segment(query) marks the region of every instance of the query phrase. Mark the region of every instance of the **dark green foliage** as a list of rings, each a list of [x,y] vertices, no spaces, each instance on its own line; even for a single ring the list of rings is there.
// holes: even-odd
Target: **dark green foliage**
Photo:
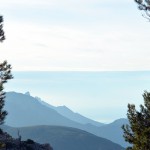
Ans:
[[[7,113],[4,109],[3,111],[4,104],[5,106],[5,100],[4,102],[5,96],[5,92],[3,91],[4,87],[4,85],[7,81],[8,80],[13,78],[12,74],[11,73],[11,65],[8,64],[7,61],[2,62],[4,63],[0,63],[0,125],[4,123],[4,120],[7,114]]]
[[[3,29],[3,23],[2,25],[3,21],[3,17],[1,15],[0,17],[0,41],[1,43],[4,39],[5,41],[5,37]]]
[[[34,144],[36,142],[32,141],[34,140],[28,139],[26,141],[27,144]]]
[[[3,130],[1,128],[0,131],[0,135],[3,134]]]
[[[144,106],[142,105],[140,105],[140,111],[137,111],[135,107],[136,106],[132,104],[128,104],[128,109],[127,116],[129,121],[129,125],[123,125],[124,135],[125,141],[129,142],[131,145],[131,147],[128,147],[127,150],[150,150],[150,93],[149,93],[145,91],[143,95],[144,101]]]
[[[11,65],[8,64],[7,61],[2,62],[4,63],[0,63],[0,125],[4,123],[4,120],[7,114],[8,113],[4,110],[3,109],[5,103],[4,98],[5,100],[5,92],[3,91],[4,87],[4,85],[3,87],[4,83],[8,82],[6,81],[13,78],[11,72]],[[3,23],[2,25],[3,21],[3,17],[1,15],[0,17],[0,41],[1,43],[4,39],[5,41],[5,38],[3,28]]]
[[[145,12],[145,14],[143,14],[143,17],[147,18],[150,22],[150,0],[135,0],[135,1],[138,5],[139,10],[141,10]]]

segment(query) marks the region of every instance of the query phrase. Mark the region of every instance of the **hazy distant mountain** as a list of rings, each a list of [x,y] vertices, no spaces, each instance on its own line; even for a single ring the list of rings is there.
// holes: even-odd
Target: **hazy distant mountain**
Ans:
[[[34,127],[30,127],[18,128],[18,129],[23,140],[30,139],[28,138],[32,139],[37,142],[42,143],[50,143],[52,146],[54,150],[125,150],[124,148],[119,145],[112,142],[103,138],[101,138],[89,133],[82,130],[77,129],[68,127],[52,126],[32,126]],[[17,137],[17,129],[6,126],[3,129],[13,136],[16,137]]]
[[[73,121],[77,122],[81,124],[91,124],[99,127],[103,125],[104,125],[104,124],[90,119],[79,114],[80,113],[75,113],[67,107],[65,106],[61,106],[55,107],[41,100],[40,98],[36,97],[41,103],[42,104],[55,110],[60,114],[69,119]]]
[[[24,94],[30,96],[30,92],[29,91]]]
[[[98,135],[102,137],[110,140],[123,146],[124,147],[126,147],[128,145],[127,141],[126,143],[123,137],[123,132],[122,128],[121,128],[123,124],[128,124],[128,120],[123,118],[121,119],[119,119],[115,121],[114,122],[103,126],[99,128],[99,130]]]
[[[6,99],[5,108],[8,112],[8,115],[6,119],[6,124],[15,127],[38,125],[54,125],[71,126],[76,126],[77,124],[61,115],[56,111],[45,106],[40,103],[33,97],[32,97],[29,95],[18,93],[12,92],[8,92],[6,95]]]
[[[122,119],[118,121],[116,121],[110,124],[99,127],[90,123],[86,124],[82,124],[76,121],[74,121],[70,119],[67,119],[70,117],[65,117],[56,111],[55,109],[59,109],[59,112],[62,108],[64,114],[66,114],[64,112],[67,111],[67,116],[76,116],[72,111],[67,108],[63,107],[59,107],[54,109],[54,106],[49,105],[45,106],[47,104],[41,104],[38,99],[33,97],[28,93],[29,94],[24,94],[12,92],[8,92],[6,96],[6,103],[5,108],[8,112],[9,113],[6,119],[6,123],[10,126],[17,127],[29,126],[42,125],[54,125],[71,127],[81,129],[101,137],[107,138],[108,139],[123,146],[127,146],[126,145],[122,136],[123,135],[122,131],[121,126],[127,122],[127,120],[126,119]],[[80,115],[76,115],[79,117],[76,118],[80,118]],[[69,115],[69,111],[71,114]],[[84,116],[83,118],[86,120]],[[90,119],[88,120],[87,118],[88,122]]]
[[[51,105],[44,101],[40,98],[36,96],[35,98],[43,105],[53,109],[57,108],[55,106]]]
[[[43,101],[39,99],[40,100],[42,104],[55,110],[62,115],[69,119],[80,123],[85,124],[84,129],[85,130],[98,136],[108,139],[125,147],[129,144],[126,142],[125,141],[123,137],[123,132],[122,128],[121,128],[123,124],[128,124],[128,120],[124,118],[116,120],[113,122],[109,124],[105,124],[94,121],[83,116],[77,113],[75,113],[67,107],[65,106],[61,106],[55,107],[46,103]],[[97,126],[98,127],[93,127],[93,125]],[[96,128],[99,127],[101,128]]]
[[[56,111],[66,117],[74,121],[84,124],[91,124],[99,127],[105,124],[98,122],[97,122],[88,118],[87,118],[83,116],[78,113],[75,113],[65,106],[59,106],[55,108]]]

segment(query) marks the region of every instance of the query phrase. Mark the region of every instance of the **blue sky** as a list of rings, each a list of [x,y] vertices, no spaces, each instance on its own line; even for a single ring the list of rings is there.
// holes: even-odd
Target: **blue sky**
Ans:
[[[150,24],[146,19],[142,17],[141,12],[138,10],[134,0],[107,0],[103,1],[95,0],[21,0],[1,0],[0,12],[4,17],[4,28],[6,36],[6,40],[0,46],[1,53],[0,58],[1,62],[6,59],[13,65],[13,71],[92,71],[91,73],[97,71],[111,71],[150,71],[150,53],[149,49],[150,29],[149,31]],[[67,75],[62,77],[62,85],[59,77],[53,78],[49,73],[46,81],[39,82],[43,79],[44,74],[39,76],[34,72],[31,77],[24,73],[15,74],[15,79],[8,85],[7,90],[23,92],[30,91],[34,96],[38,96],[50,103],[56,105],[66,105],[75,111],[79,112],[93,119],[109,121],[125,116],[127,103],[133,98],[133,103],[139,104],[143,91],[149,87],[149,72],[133,74],[130,78],[130,74],[116,74],[111,73],[105,77],[100,74],[98,78],[93,74],[87,73],[86,78],[80,76],[80,82],[76,81],[76,72],[68,82]],[[106,114],[106,105],[110,112]],[[50,83],[45,87],[46,82]],[[71,89],[70,84],[74,86]],[[70,95],[67,93],[70,89]],[[36,86],[40,84],[40,88]],[[110,116],[111,113],[115,115]],[[83,105],[80,104],[81,100]],[[51,82],[53,83],[51,87]]]

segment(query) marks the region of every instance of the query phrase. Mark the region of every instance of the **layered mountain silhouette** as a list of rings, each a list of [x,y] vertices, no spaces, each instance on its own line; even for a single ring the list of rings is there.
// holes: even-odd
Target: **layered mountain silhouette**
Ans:
[[[14,127],[32,126],[37,125],[55,125],[70,126],[74,126],[78,125],[74,122],[66,118],[58,113],[54,110],[47,107],[46,107],[40,103],[33,97],[29,95],[18,93],[13,92],[9,92],[6,94],[6,98],[5,109],[8,111],[9,115],[7,116],[6,123],[7,124]]]
[[[127,123],[127,119],[121,119],[114,122],[110,124],[105,125],[92,120],[85,117],[79,114],[75,113],[65,106],[57,107],[55,107],[46,103],[42,101],[38,98],[33,97],[28,93],[25,94],[13,92],[8,92],[6,96],[6,101],[5,108],[8,112],[9,113],[6,119],[6,124],[13,127],[24,127],[31,126],[44,125],[63,126],[77,128],[88,132],[101,137],[106,138],[125,147],[127,145],[124,141],[123,136],[122,138],[123,133],[121,127],[122,125]]]
[[[34,97],[38,100],[39,100],[40,103],[44,105],[57,111],[58,113],[71,120],[77,122],[81,124],[91,124],[99,127],[104,125],[104,123],[101,123],[90,119],[81,115],[82,114],[76,113],[75,113],[67,107],[65,106],[60,106],[56,107],[49,104],[41,100],[40,98],[36,97]],[[27,92],[28,94],[30,93],[28,92]]]
[[[18,129],[23,140],[27,140],[29,138],[33,139],[33,140],[42,144],[43,143],[50,143],[52,146],[54,150],[125,150],[124,148],[119,145],[112,142],[103,138],[98,137],[85,131],[73,128],[68,127],[56,126],[37,126],[18,128],[14,128],[6,126],[3,126],[3,130],[4,130],[13,136],[17,138],[17,135]]]

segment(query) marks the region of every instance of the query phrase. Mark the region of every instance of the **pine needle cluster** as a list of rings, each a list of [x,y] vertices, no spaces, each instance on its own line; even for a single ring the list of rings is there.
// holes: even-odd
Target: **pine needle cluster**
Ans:
[[[128,109],[127,116],[129,121],[129,125],[123,125],[122,128],[123,128],[125,141],[129,142],[132,145],[126,149],[129,150],[150,150],[150,93],[146,91],[145,91],[143,95],[144,103],[144,105],[140,105],[140,111],[137,111],[135,105],[133,104],[128,104]]]

